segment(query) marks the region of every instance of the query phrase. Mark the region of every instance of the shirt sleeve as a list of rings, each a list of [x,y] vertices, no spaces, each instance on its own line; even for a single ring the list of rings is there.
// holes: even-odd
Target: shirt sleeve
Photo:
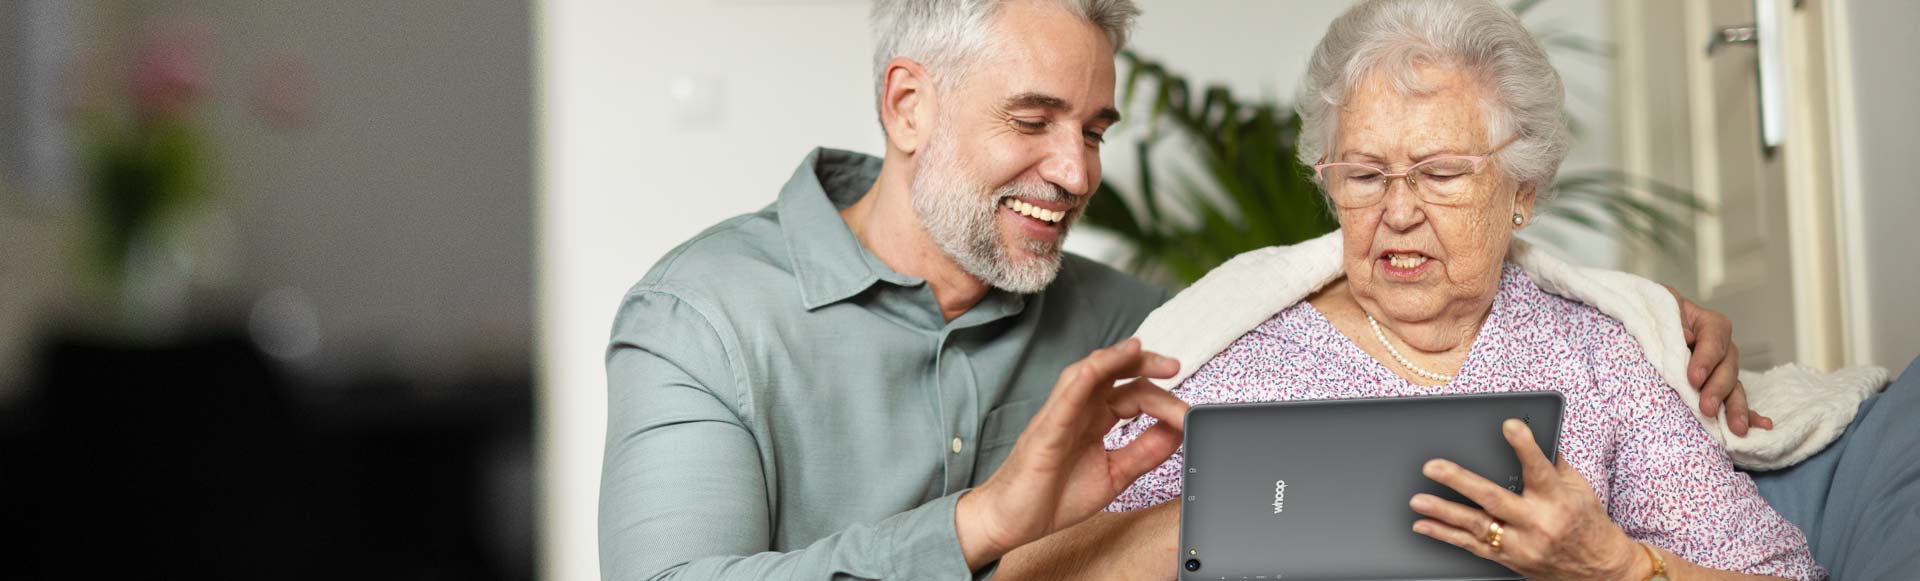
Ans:
[[[1604,356],[1614,360],[1621,372],[1603,380],[1619,383],[1606,391],[1625,397],[1625,428],[1612,465],[1609,510],[1614,521],[1633,539],[1662,547],[1695,564],[1720,570],[1804,580],[1825,579],[1826,573],[1813,561],[1805,535],[1768,505],[1746,474],[1736,471],[1727,455],[1710,437],[1679,396],[1659,376],[1636,343],[1626,338],[1603,350]]]
[[[603,578],[611,580],[668,579],[973,579],[960,550],[954,521],[958,492],[876,522],[847,528],[795,551],[772,552],[774,510],[753,427],[735,410],[742,409],[725,342],[700,311],[671,293],[638,289],[630,294],[617,315],[607,357],[609,415],[600,495],[599,546]]]

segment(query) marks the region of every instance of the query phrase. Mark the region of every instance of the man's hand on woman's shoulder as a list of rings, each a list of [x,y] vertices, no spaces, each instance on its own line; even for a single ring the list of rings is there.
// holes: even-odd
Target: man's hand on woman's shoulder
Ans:
[[[1771,419],[1750,408],[1744,386],[1738,381],[1739,351],[1732,339],[1732,322],[1725,315],[1699,305],[1667,286],[1679,304],[1682,324],[1691,353],[1687,373],[1689,383],[1700,392],[1700,411],[1707,416],[1716,416],[1722,403],[1726,404],[1728,426],[1736,435],[1745,436],[1750,426],[1772,430],[1773,423]]]

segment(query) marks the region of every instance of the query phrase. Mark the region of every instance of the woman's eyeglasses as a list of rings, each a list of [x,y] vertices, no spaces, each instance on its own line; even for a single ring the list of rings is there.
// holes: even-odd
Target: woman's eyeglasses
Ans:
[[[1465,202],[1473,193],[1470,177],[1479,171],[1489,158],[1519,139],[1518,133],[1484,155],[1472,156],[1447,155],[1427,159],[1413,165],[1402,172],[1389,172],[1383,168],[1361,163],[1341,162],[1312,165],[1316,176],[1326,187],[1330,197],[1337,206],[1350,209],[1367,207],[1380,203],[1393,180],[1404,180],[1408,188],[1425,202],[1438,205],[1458,205]]]

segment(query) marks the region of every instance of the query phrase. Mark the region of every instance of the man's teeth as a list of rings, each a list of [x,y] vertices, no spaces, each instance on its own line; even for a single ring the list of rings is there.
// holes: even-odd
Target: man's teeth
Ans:
[[[1418,267],[1428,260],[1426,256],[1418,254],[1390,254],[1388,257],[1390,265],[1395,268],[1404,269],[1410,269]]]
[[[1066,216],[1066,212],[1050,210],[1038,207],[1009,197],[1003,205],[1016,212],[1026,216],[1051,223],[1058,223]]]

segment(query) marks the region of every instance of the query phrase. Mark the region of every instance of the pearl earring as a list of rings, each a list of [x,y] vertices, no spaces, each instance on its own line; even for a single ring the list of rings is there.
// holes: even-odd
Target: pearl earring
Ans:
[[[1524,220],[1523,216],[1521,214],[1515,213],[1512,218],[1514,226],[1519,226],[1523,224]]]

